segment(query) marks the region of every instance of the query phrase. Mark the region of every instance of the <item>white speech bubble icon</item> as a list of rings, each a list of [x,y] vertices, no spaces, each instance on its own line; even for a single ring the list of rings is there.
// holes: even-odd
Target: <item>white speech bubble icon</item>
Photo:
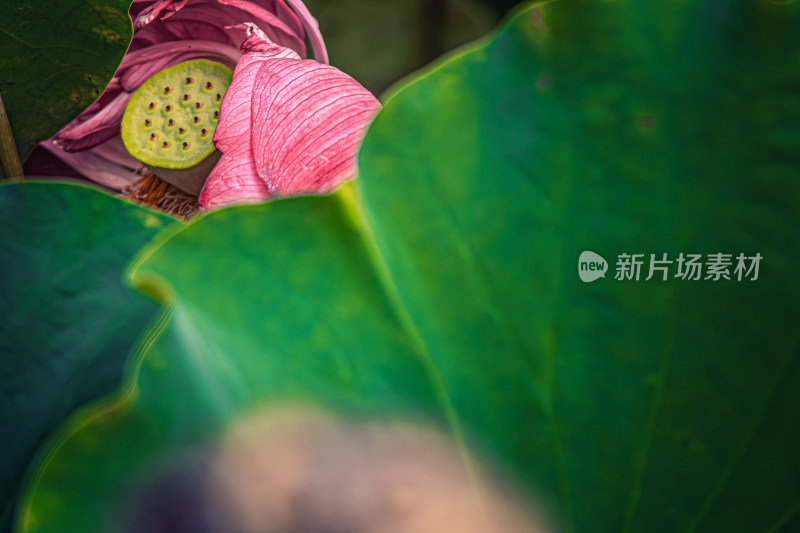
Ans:
[[[583,251],[580,255],[578,265],[578,271],[580,279],[584,282],[592,282],[600,278],[605,276],[608,267],[607,263],[603,257],[591,251]]]

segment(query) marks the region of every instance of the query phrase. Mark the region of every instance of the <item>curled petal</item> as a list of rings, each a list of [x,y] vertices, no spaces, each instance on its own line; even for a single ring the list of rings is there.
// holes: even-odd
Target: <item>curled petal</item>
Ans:
[[[319,62],[327,64],[329,60],[324,41],[320,32],[318,23],[301,0],[285,0],[298,15],[305,28],[314,53],[314,58]]]
[[[257,172],[265,182],[271,194],[277,197],[326,192],[338,187],[343,181],[355,174],[357,151],[367,127],[381,106],[374,96],[353,79],[337,69],[310,60],[273,59],[262,62],[253,91],[253,122],[252,141]]]
[[[258,26],[278,44],[295,49],[300,55],[305,56],[305,33],[301,22],[282,0],[193,0],[189,3],[172,4],[161,6],[158,17],[146,10],[137,17],[135,25],[139,29],[130,50],[135,50],[165,41],[197,37],[202,35],[205,40],[212,37],[203,33],[188,35],[182,35],[183,26],[189,24],[195,27],[199,24],[209,27],[218,27],[231,26],[247,20],[257,20]],[[238,39],[231,42],[229,37],[225,37],[226,44],[231,44],[238,48],[244,38],[241,34]],[[167,19],[163,14],[170,13]]]
[[[211,41],[190,40],[170,42],[151,46],[131,53],[126,57],[120,70],[125,72],[120,76],[120,83],[126,91],[133,92],[153,75],[162,70],[187,60],[198,58],[205,58],[215,60],[232,68],[241,56],[240,52],[229,45]]]
[[[223,155],[209,176],[198,201],[205,208],[214,208],[241,202],[265,201],[271,198],[266,185],[258,176],[254,165],[250,131],[251,125],[252,89],[262,61],[268,59],[268,55],[260,53],[245,54],[234,71],[233,80],[227,91],[220,110],[220,119],[214,135],[214,143]]]
[[[243,56],[234,71],[232,82],[227,91],[220,108],[220,118],[213,139],[216,146],[224,153],[230,152],[234,147],[244,144],[250,147],[251,107],[252,86],[255,82],[261,62],[267,57],[259,52]]]
[[[94,114],[85,116],[84,121],[75,121],[58,133],[57,137],[64,149],[68,151],[79,151],[89,149],[106,141],[119,134],[121,120],[131,95],[122,91],[111,101]]]
[[[110,189],[121,190],[134,182],[140,177],[135,171],[139,164],[132,158],[128,159],[118,153],[118,149],[113,146],[73,153],[66,152],[56,145],[56,141],[51,139],[42,143],[42,146],[53,154],[66,164],[79,172],[87,178]],[[136,166],[130,166],[131,162]],[[118,144],[122,144],[121,139]]]
[[[298,51],[301,55],[305,55],[304,33],[296,33],[276,15],[265,8],[253,2],[246,0],[217,0],[220,4],[238,8],[246,12],[260,20],[267,23],[267,28],[274,31],[265,31],[272,41],[283,42],[288,44],[288,46]],[[276,35],[275,31],[279,32],[283,35]]]
[[[157,0],[152,6],[141,11],[134,22],[134,28],[139,29],[159,18],[167,18],[179,11],[187,4],[189,0]]]
[[[266,53],[265,57],[301,58],[293,49],[283,47],[271,41],[267,35],[257,26],[250,22],[244,23],[226,27],[226,29],[245,29],[247,37],[241,46],[241,53],[246,54],[252,52],[257,52]]]

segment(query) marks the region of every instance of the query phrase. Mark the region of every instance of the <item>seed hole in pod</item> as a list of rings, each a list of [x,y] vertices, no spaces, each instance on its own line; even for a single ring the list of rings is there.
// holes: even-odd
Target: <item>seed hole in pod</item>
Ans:
[[[183,100],[186,101],[190,100],[191,96],[188,94],[184,94],[183,96]]]
[[[170,147],[170,143],[168,141],[164,141],[163,143],[162,141],[162,148],[164,148],[165,149]]]
[[[214,119],[218,119],[219,115],[219,111],[215,111],[214,114]]]
[[[195,123],[199,123],[200,121],[200,117],[198,116],[194,116],[193,118],[193,122]]]
[[[213,89],[214,86],[212,82],[208,81],[205,86],[205,88],[209,90]]]
[[[152,121],[150,119],[146,119],[145,122],[145,126],[149,127],[150,126],[152,125]]]
[[[204,105],[200,102],[197,102],[194,104],[196,109],[201,109],[203,106]]]
[[[208,130],[206,128],[202,128],[204,129],[201,129],[201,136],[206,136],[208,134]]]
[[[190,149],[190,143],[188,142],[183,142],[182,145],[183,150],[186,151]]]
[[[188,85],[193,83],[194,82],[194,78],[192,77],[187,77],[185,80],[185,84],[187,84]]]
[[[220,101],[222,98],[221,94],[219,93],[218,92],[215,96],[216,101]]]
[[[175,125],[175,121],[174,120],[170,118],[168,121],[168,125],[170,126],[174,126]]]
[[[186,133],[186,129],[182,127],[180,127],[179,130],[179,134],[183,135],[184,134]]]
[[[156,108],[157,104],[154,102],[150,102],[148,106],[149,109],[152,110]]]
[[[149,139],[151,142],[155,142],[158,140],[158,136],[156,133],[152,133],[149,138]]]
[[[165,106],[164,111],[168,113],[172,111],[172,106],[168,104],[168,105]]]
[[[172,92],[172,88],[168,86],[164,88],[163,93],[166,95],[170,94]]]

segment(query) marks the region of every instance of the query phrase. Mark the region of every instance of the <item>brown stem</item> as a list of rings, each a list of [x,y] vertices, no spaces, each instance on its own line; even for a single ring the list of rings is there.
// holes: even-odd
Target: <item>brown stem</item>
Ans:
[[[13,181],[20,182],[24,181],[23,176],[21,163],[16,148],[10,124],[0,94],[0,181]]]

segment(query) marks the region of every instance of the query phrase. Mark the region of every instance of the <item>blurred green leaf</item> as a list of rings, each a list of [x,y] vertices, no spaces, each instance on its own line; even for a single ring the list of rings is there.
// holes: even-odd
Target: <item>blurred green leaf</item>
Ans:
[[[339,409],[422,414],[447,423],[457,436],[488,452],[553,509],[567,531],[793,531],[800,521],[800,431],[796,415],[800,394],[798,353],[800,188],[799,9],[762,2],[595,2],[574,0],[522,11],[493,39],[453,57],[393,93],[368,133],[361,155],[359,188],[328,197],[299,199],[214,212],[143,253],[132,272],[134,284],[168,304],[168,323],[154,344],[146,343],[126,394],[72,422],[29,493],[24,531],[99,531],[113,521],[116,503],[147,469],[192,443],[213,438],[231,417],[259,401],[310,399]],[[757,281],[616,281],[611,275],[587,285],[577,275],[578,257],[583,250],[598,252],[614,266],[617,254],[742,253],[764,257]]]
[[[52,0],[16,0],[3,6],[0,18],[0,91],[8,113],[21,159],[25,158],[35,144],[52,136],[100,96],[120,63],[132,36],[131,22],[128,16],[129,0],[85,0],[77,3]]]
[[[305,3],[318,21],[333,65],[352,76],[373,93],[380,94],[390,85],[449,50],[486,34],[497,22],[498,16],[480,0],[384,0],[377,2],[370,0],[306,0]]]
[[[172,219],[146,210],[92,189],[73,185],[48,183],[0,186],[0,337],[0,440],[4,444],[0,464],[0,513],[5,516],[12,512],[15,494],[34,454],[46,437],[76,409],[97,398],[108,394],[119,384],[125,359],[135,339],[158,311],[154,303],[124,287],[122,276],[125,266],[136,252]]]

